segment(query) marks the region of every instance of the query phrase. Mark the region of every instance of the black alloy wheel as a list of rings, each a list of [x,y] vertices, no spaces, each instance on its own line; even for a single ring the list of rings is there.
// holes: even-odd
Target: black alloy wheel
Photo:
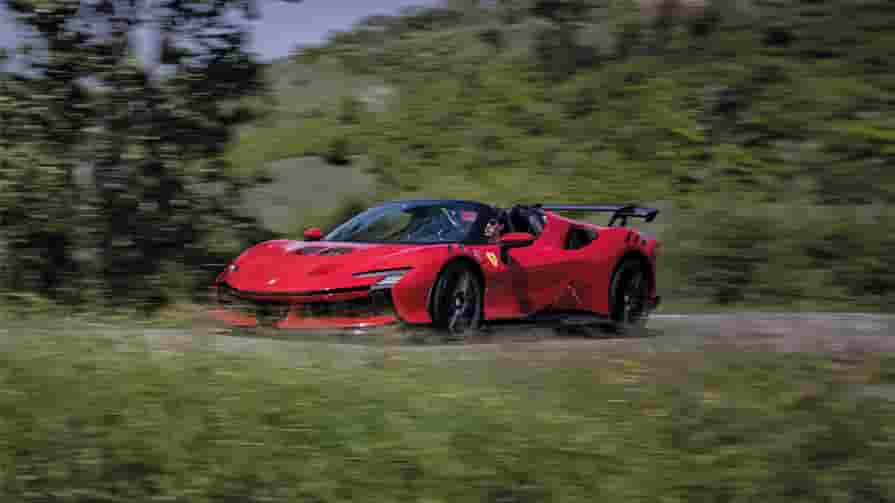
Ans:
[[[441,274],[436,284],[433,300],[433,321],[438,328],[453,336],[465,336],[475,331],[480,327],[482,319],[482,297],[483,287],[477,274],[467,265],[460,263],[455,263],[449,265]]]
[[[649,287],[646,272],[639,260],[627,258],[617,270],[613,278],[610,293],[613,327],[613,331],[622,334],[631,334],[645,327],[648,317],[648,301]]]

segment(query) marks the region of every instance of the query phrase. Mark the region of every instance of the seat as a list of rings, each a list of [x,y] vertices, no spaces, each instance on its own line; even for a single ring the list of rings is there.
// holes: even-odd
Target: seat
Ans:
[[[529,208],[520,206],[514,206],[509,213],[509,221],[512,232],[524,232],[529,233],[535,236],[539,236],[543,231],[544,227],[544,223],[541,216],[535,211]]]

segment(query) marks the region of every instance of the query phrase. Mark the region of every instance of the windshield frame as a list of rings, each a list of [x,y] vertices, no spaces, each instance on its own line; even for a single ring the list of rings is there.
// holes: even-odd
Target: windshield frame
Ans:
[[[495,218],[498,213],[496,209],[488,205],[473,201],[451,200],[404,200],[388,202],[371,207],[341,223],[324,236],[320,241],[331,242],[371,244],[410,245],[483,244],[488,242],[484,232],[485,226],[490,219]],[[374,213],[395,207],[406,208],[412,207],[417,208],[426,206],[448,206],[458,209],[465,209],[477,212],[476,220],[465,237],[460,240],[417,241],[377,240],[357,240],[333,239],[338,233],[343,232],[353,223]]]

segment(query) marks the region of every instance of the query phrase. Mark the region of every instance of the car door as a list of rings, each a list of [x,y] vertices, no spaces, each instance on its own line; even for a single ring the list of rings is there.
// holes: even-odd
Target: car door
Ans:
[[[598,264],[594,262],[595,256],[592,246],[598,237],[598,232],[595,228],[574,224],[567,227],[562,243],[561,273],[564,279],[563,290],[555,303],[555,309],[569,311],[594,311],[593,299],[598,286]]]
[[[490,319],[503,319],[524,317],[554,305],[563,292],[568,281],[567,272],[568,266],[557,237],[556,229],[548,227],[532,244],[526,247],[511,249],[501,256],[500,246],[496,244],[482,245],[479,251],[486,281],[485,304],[485,316]]]

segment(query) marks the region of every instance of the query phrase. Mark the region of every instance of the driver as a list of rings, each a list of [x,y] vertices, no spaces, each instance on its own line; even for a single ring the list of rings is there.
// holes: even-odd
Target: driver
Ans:
[[[496,242],[500,235],[501,230],[503,229],[503,225],[499,221],[495,219],[491,219],[487,224],[484,230],[484,234],[489,243],[493,243]]]

